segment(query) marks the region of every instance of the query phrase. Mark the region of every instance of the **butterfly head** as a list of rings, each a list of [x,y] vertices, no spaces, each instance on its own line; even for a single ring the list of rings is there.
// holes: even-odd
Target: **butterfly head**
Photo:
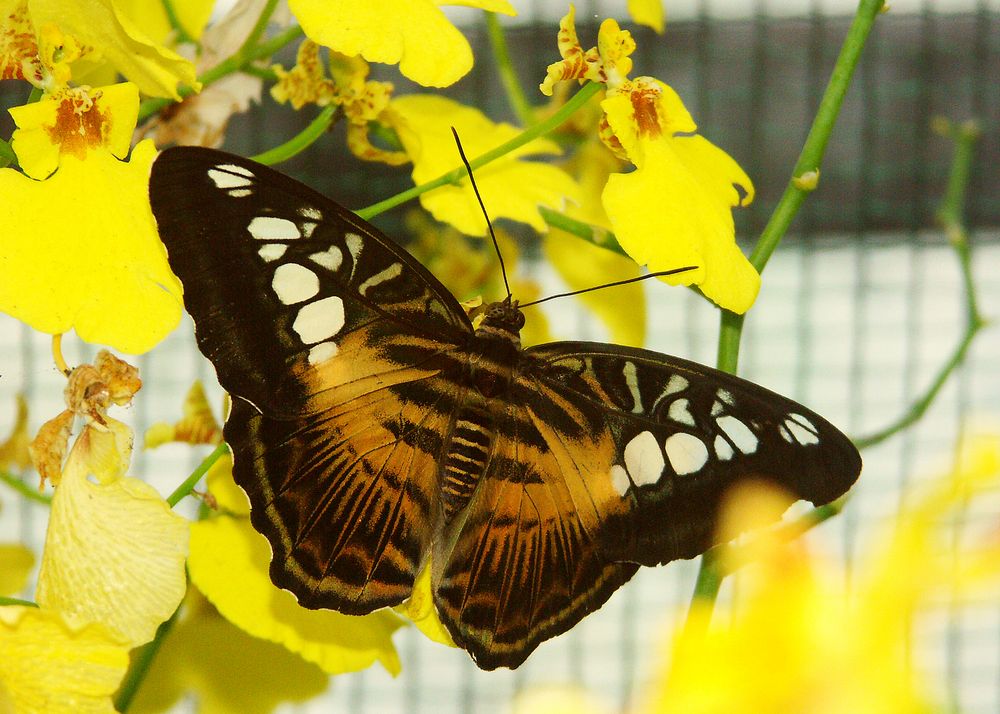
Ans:
[[[505,300],[493,303],[487,306],[483,314],[483,318],[475,334],[483,337],[497,337],[515,342],[519,344],[520,340],[519,334],[525,323],[525,318],[518,305],[518,301],[507,298]]]

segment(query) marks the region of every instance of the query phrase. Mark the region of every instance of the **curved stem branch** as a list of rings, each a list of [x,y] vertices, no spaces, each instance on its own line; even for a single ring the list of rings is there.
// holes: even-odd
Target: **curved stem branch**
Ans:
[[[323,135],[328,130],[336,115],[338,107],[331,105],[327,105],[322,110],[312,122],[296,136],[280,145],[250,158],[260,163],[268,165],[273,165],[290,159],[306,149]]]

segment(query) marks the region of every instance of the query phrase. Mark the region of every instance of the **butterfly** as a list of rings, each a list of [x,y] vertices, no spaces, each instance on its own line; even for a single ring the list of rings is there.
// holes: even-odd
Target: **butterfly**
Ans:
[[[153,162],[150,201],[171,267],[182,282],[198,343],[233,402],[223,431],[234,457],[233,476],[250,497],[252,525],[271,542],[271,580],[294,594],[301,605],[358,615],[401,603],[411,595],[417,575],[429,564],[434,606],[443,625],[480,668],[517,667],[542,642],[565,631],[602,604],[640,568],[696,556],[716,543],[716,514],[725,490],[746,479],[766,479],[817,505],[845,494],[860,474],[861,458],[852,443],[830,423],[804,406],[737,377],[690,361],[642,349],[591,342],[556,342],[523,349],[518,335],[525,317],[511,297],[489,305],[476,329],[457,300],[427,269],[381,232],[340,205],[285,175],[238,156],[202,148],[168,148]]]

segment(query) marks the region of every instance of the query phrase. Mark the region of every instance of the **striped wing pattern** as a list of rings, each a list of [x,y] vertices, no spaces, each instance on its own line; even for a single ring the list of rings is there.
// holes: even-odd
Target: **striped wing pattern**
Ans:
[[[562,342],[521,350],[518,333],[524,319],[514,302],[494,303],[476,331],[453,296],[405,251],[365,222],[299,183],[245,159],[212,150],[183,148],[165,151],[152,167],[150,199],[172,267],[185,286],[185,303],[195,322],[198,342],[234,401],[224,432],[234,455],[234,476],[251,498],[251,521],[272,545],[271,578],[309,607],[360,614],[401,602],[411,594],[415,577],[430,559],[432,590],[439,617],[454,638],[485,669],[517,666],[543,641],[565,631],[604,602],[642,566],[693,557],[713,544],[716,511],[726,490],[741,479],[766,479],[813,503],[826,503],[849,489],[861,469],[857,451],[835,427],[805,407],[751,383],[691,362],[648,351],[594,343]]]

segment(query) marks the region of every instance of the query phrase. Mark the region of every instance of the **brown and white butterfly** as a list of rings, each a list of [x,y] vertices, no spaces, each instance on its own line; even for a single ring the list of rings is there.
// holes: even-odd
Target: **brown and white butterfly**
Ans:
[[[860,473],[860,454],[843,434],[817,414],[760,386],[699,364],[654,352],[601,343],[559,342],[522,349],[518,337],[525,318],[511,299],[490,305],[478,330],[448,290],[397,244],[344,208],[296,181],[244,158],[208,149],[176,147],[158,156],[149,183],[152,208],[203,350],[234,400],[224,431],[234,456],[234,477],[250,496],[252,523],[272,545],[271,578],[306,606],[359,615],[404,601],[429,558],[436,611],[453,638],[484,669],[518,666],[543,641],[565,631],[602,604],[642,566],[697,556],[713,544],[716,512],[725,490],[744,479],[766,479],[815,504],[826,503],[848,490]]]

